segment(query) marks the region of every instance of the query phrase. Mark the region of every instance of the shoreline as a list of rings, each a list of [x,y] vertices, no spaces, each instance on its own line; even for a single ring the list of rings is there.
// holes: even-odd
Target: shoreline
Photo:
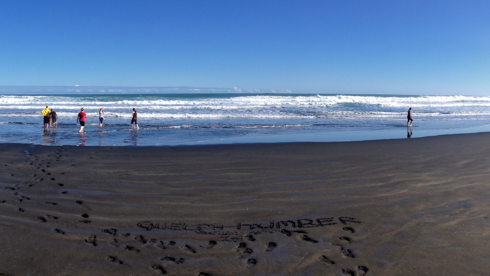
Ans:
[[[273,274],[294,275],[411,275],[428,274],[481,275],[489,269],[479,258],[485,259],[490,192],[487,180],[490,175],[490,133],[475,133],[421,138],[347,142],[252,144],[158,147],[76,146],[32,146],[28,144],[0,144],[2,161],[0,165],[0,255],[5,256],[0,262],[0,272],[9,275],[39,274],[44,275],[90,275],[99,274],[156,275],[165,273],[171,275],[266,275]]]
[[[143,126],[138,130],[131,129],[117,130],[108,129],[100,130],[89,130],[79,134],[77,125],[76,132],[67,132],[66,128],[44,130],[37,135],[27,138],[20,138],[23,134],[12,134],[12,138],[3,137],[1,144],[27,144],[53,146],[119,146],[145,147],[149,146],[158,147],[165,147],[219,145],[250,144],[302,143],[355,142],[400,139],[411,139],[452,135],[486,133],[490,133],[490,126],[484,126],[444,129],[420,129],[416,126],[409,128],[403,126],[389,130],[378,130],[324,131],[314,130],[267,134],[234,135],[231,132],[224,136],[217,136],[207,129],[197,137],[195,133],[186,139],[181,136],[187,133],[186,130],[176,130],[168,129],[161,133],[159,129],[147,129]],[[12,143],[13,138],[18,142]]]
[[[52,144],[46,145],[31,143],[22,143],[0,142],[0,145],[24,145],[34,147],[90,147],[99,148],[110,147],[133,148],[168,148],[191,147],[229,146],[254,145],[294,144],[319,144],[342,143],[358,143],[380,141],[388,141],[395,140],[399,141],[406,140],[428,139],[429,138],[472,135],[481,135],[490,134],[490,131],[483,131],[482,129],[486,130],[486,126],[481,127],[471,128],[469,129],[480,129],[480,131],[474,132],[474,130],[469,130],[466,132],[457,132],[453,133],[452,130],[448,130],[446,134],[444,131],[435,131],[435,134],[426,135],[422,136],[394,138],[390,137],[384,138],[377,138],[362,140],[350,140],[328,141],[282,141],[246,142],[230,142],[214,143],[192,144],[158,145],[119,145],[115,144],[111,145],[76,145]],[[247,139],[252,137],[248,137],[244,140],[258,140],[256,139]],[[137,130],[129,129],[126,131],[135,131]],[[74,133],[75,135],[80,133]]]

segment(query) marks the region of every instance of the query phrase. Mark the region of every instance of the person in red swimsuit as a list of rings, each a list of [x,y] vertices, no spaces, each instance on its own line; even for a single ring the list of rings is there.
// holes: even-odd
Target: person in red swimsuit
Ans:
[[[85,124],[86,113],[84,112],[84,108],[81,108],[81,111],[78,115],[77,119],[77,123],[80,122],[80,127],[81,125],[79,132],[83,132],[83,131]]]

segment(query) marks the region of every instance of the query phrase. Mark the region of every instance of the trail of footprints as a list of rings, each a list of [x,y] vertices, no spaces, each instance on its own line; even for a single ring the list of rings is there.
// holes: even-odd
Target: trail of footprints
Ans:
[[[54,184],[59,187],[64,187],[65,183],[60,183],[56,181],[56,177],[49,171],[54,162],[60,162],[66,149],[62,146],[57,147],[53,154],[48,153],[45,159],[40,159],[39,155],[32,155],[29,150],[25,150],[24,152],[27,158],[24,163],[34,168],[35,172],[31,174],[32,180],[23,182],[21,185],[17,184],[12,186],[3,187],[14,192],[11,194],[17,197],[15,201],[19,204],[32,199],[28,196],[20,194],[21,190],[25,187],[30,188],[39,185],[43,185],[43,187],[50,184]],[[42,223],[46,223],[53,220],[58,220],[59,217],[49,214],[37,216],[37,220]],[[75,220],[75,222],[90,223],[92,222],[87,219],[90,215],[86,214],[81,214],[82,220]],[[58,202],[49,201],[45,201],[44,204],[54,206],[58,206]],[[54,228],[53,233],[64,234],[66,233],[60,229]],[[22,213],[26,212],[25,207],[18,207],[17,211]],[[63,195],[69,194],[64,190],[59,190],[58,192]],[[0,204],[9,203],[4,199],[0,199]],[[75,204],[83,205],[82,201],[77,200]],[[14,166],[11,164],[4,164],[4,167]],[[59,175],[64,175],[66,172],[60,172]],[[93,155],[88,158],[93,160]],[[14,173],[8,174],[13,177]],[[71,164],[71,166],[75,166],[77,164]],[[20,170],[21,166],[16,169]],[[93,152],[94,154],[98,152]]]
[[[120,233],[114,228],[101,229],[100,235],[110,235],[111,239],[103,238],[105,242],[116,249],[132,252],[137,254],[149,247],[154,247],[163,250],[170,248],[177,248],[191,256],[203,250],[211,250],[218,245],[218,241],[212,240],[196,248],[188,244],[178,244],[174,241],[165,241],[138,235],[133,236],[129,233]],[[60,162],[65,150],[61,145],[55,151],[54,156],[47,155],[48,159],[40,159],[26,150],[25,153],[28,158],[24,161],[30,166],[35,167],[36,172],[32,174],[33,181],[23,182],[23,185],[16,185],[3,187],[11,191],[16,198],[16,205],[32,199],[28,196],[20,194],[20,190],[24,187],[30,188],[47,182],[52,183],[59,187],[65,187],[65,183],[59,183],[49,170],[53,162]],[[332,255],[321,255],[317,261],[327,266],[335,266],[338,262],[338,258],[356,258],[355,254],[348,248],[352,241],[347,235],[355,234],[356,230],[348,225],[342,228],[346,236],[339,237],[337,241],[330,244],[334,249]],[[255,249],[251,245],[256,239],[253,234],[246,234],[233,250],[237,257],[244,260],[243,265],[248,268],[253,268],[259,261],[252,257]],[[167,274],[165,266],[170,264],[179,265],[185,264],[185,258],[178,256],[162,256],[159,263],[152,263],[149,267],[157,274]],[[319,242],[316,238],[310,237],[306,231],[282,229],[279,234],[289,237],[295,236],[305,243],[315,244]],[[340,268],[342,275],[351,276],[360,276],[367,275],[369,271],[368,267],[363,264],[356,267],[348,268]],[[48,214],[37,215],[36,220],[40,223],[48,223],[61,219],[57,216]],[[84,238],[84,243],[93,246],[99,246],[99,234],[91,234]],[[270,242],[258,249],[268,253],[272,252],[279,246],[275,241]],[[125,265],[126,261],[122,260],[114,254],[106,257],[107,262],[119,265]],[[81,213],[79,219],[74,220],[74,223],[91,223],[89,213]],[[60,235],[68,235],[63,229],[53,228],[52,233]],[[82,200],[76,200],[73,204],[79,205],[91,210]],[[198,276],[212,276],[209,272],[200,271]],[[58,206],[58,202],[46,201],[45,205]],[[59,190],[58,194],[65,195],[69,193],[65,190]],[[24,213],[26,209],[18,206],[18,211]],[[0,199],[0,204],[5,204],[8,200]],[[4,167],[14,166],[11,164],[4,164]],[[15,177],[14,172],[9,175]],[[9,274],[0,273],[0,276]],[[77,164],[70,164],[71,167]],[[93,159],[92,155],[89,159]]]

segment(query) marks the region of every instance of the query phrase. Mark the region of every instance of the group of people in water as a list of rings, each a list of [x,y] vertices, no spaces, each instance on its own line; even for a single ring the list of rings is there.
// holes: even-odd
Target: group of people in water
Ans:
[[[45,128],[53,127],[57,127],[57,121],[58,117],[56,112],[52,109],[49,109],[47,105],[46,108],[42,112],[44,123]],[[83,107],[77,116],[77,124],[80,123],[80,128],[79,133],[83,132],[85,126],[85,122],[87,115],[84,111],[84,108]],[[137,130],[139,128],[137,121],[138,114],[135,108],[133,108],[131,118],[131,128],[133,128],[133,123]],[[99,117],[99,127],[102,128],[104,119],[104,108],[100,108],[98,113]]]
[[[42,109],[42,113],[44,120],[44,127],[46,128],[53,127],[57,128],[57,121],[58,117],[56,112],[52,109],[49,109],[47,105],[43,111]],[[79,132],[83,132],[85,126],[85,122],[87,114],[84,112],[84,108],[81,108],[81,112],[77,115],[77,124],[80,123],[80,128]],[[138,114],[135,108],[133,108],[131,118],[131,128],[133,128],[133,123],[138,130],[139,127],[137,121]],[[407,114],[407,127],[411,127],[413,122],[412,113],[412,108],[410,107]],[[103,124],[104,118],[104,108],[100,108],[98,113],[99,117],[99,125],[101,129]]]

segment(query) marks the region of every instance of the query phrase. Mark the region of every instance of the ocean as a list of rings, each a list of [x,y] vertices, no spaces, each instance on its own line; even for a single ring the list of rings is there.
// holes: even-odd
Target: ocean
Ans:
[[[155,94],[96,94],[86,95],[72,94],[30,95],[26,94],[0,95],[0,143],[25,143],[39,145],[120,146],[162,146],[292,142],[336,142],[387,139],[403,139],[448,134],[483,132],[490,131],[490,97],[462,96],[422,96],[305,94],[197,93]],[[57,128],[44,129],[41,112],[46,106],[55,110],[59,116]],[[79,127],[75,122],[82,106],[87,114],[85,133],[78,133]],[[130,120],[133,107],[138,111],[139,130],[131,129]],[[412,107],[414,121],[412,129],[406,128],[408,107]],[[105,120],[102,129],[98,123],[98,111],[102,106],[105,112]]]

